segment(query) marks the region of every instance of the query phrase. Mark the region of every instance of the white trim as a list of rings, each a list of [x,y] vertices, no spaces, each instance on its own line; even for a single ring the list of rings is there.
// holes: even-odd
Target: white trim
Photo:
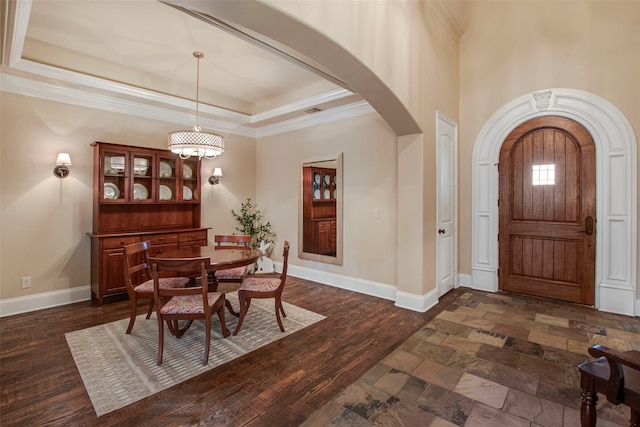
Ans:
[[[493,292],[497,291],[498,245],[497,239],[498,221],[498,175],[497,166],[501,144],[510,132],[523,122],[540,116],[555,115],[566,117],[578,122],[590,132],[596,146],[596,293],[596,307],[601,310],[630,315],[634,314],[633,304],[619,304],[620,290],[633,300],[636,294],[637,244],[637,169],[636,140],[630,123],[619,109],[605,99],[591,93],[572,89],[551,89],[521,96],[505,105],[492,116],[483,127],[475,141],[473,153],[472,256],[472,283],[474,289],[481,289]]]
[[[347,90],[342,88],[332,90],[303,99],[279,106],[263,112],[257,113],[251,116],[251,122],[256,123],[293,112],[300,111],[328,102],[336,100],[353,95],[353,92]]]
[[[332,286],[339,288],[389,300],[395,301],[396,295],[396,287],[391,285],[338,274],[289,264],[287,273],[292,276]]]
[[[413,294],[402,291],[396,291],[396,299],[395,306],[398,307],[424,313],[437,304],[439,300],[438,295],[438,289],[434,289],[424,295]]]
[[[4,317],[49,308],[90,300],[91,298],[91,289],[89,285],[26,296],[0,300],[0,317]]]
[[[194,101],[56,67],[21,58],[33,0],[21,0],[17,2],[9,2],[5,28],[5,48],[3,64],[12,71],[0,73],[0,90],[27,96],[168,122],[191,127],[195,121],[195,105]],[[199,104],[199,126],[221,132],[256,138],[273,135],[370,113],[376,111],[365,101],[359,101],[313,114],[307,114],[278,123],[260,126],[259,122],[293,113],[299,113],[308,108],[353,95],[349,90],[338,88],[283,105],[252,115],[238,112],[206,104]]]
[[[260,138],[309,127],[349,118],[377,112],[365,101],[359,101],[354,103],[319,112],[306,116],[298,117],[277,123],[263,126],[256,130],[256,137]]]
[[[288,275],[343,289],[384,299],[394,301],[397,307],[419,312],[424,312],[436,305],[438,302],[437,288],[424,295],[411,294],[406,292],[398,291],[396,287],[391,285],[342,275],[295,265],[288,264]],[[282,262],[275,262],[276,271],[281,271],[282,267]]]
[[[458,283],[456,287],[461,287],[472,288],[472,276],[469,274],[458,274]]]

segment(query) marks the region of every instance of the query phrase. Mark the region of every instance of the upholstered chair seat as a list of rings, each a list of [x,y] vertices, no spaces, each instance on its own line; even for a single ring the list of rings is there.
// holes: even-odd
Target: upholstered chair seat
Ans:
[[[183,288],[189,283],[190,279],[183,277],[174,277],[170,278],[160,278],[160,287],[171,288]],[[134,287],[135,292],[142,293],[148,293],[153,294],[153,289],[154,283],[152,278]]]
[[[248,277],[243,280],[241,285],[238,290],[238,296],[240,308],[239,320],[233,335],[237,335],[241,328],[244,319],[248,312],[252,298],[258,298],[262,299],[269,298],[274,298],[276,319],[279,327],[283,333],[285,330],[280,317],[287,317],[282,304],[282,294],[286,279],[288,261],[288,257],[290,245],[288,241],[285,240],[283,254],[283,268],[280,277]]]
[[[130,303],[130,320],[125,334],[130,334],[134,326],[137,315],[137,306],[138,299],[145,299],[150,301],[146,318],[149,319],[154,307],[154,282],[150,272],[148,251],[150,246],[150,241],[143,241],[124,246],[124,263],[123,261],[125,283],[129,297]],[[159,282],[161,287],[174,288],[185,288],[191,279],[184,277],[162,277]]]

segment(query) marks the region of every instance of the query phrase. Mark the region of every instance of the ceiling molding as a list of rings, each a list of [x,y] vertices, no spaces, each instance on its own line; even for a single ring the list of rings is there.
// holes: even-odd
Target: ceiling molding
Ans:
[[[464,32],[462,28],[449,9],[446,5],[444,1],[440,0],[426,2],[432,9],[443,25],[453,38],[458,45]]]
[[[259,138],[283,133],[304,128],[332,122],[339,120],[377,112],[366,100],[354,103],[328,110],[323,111],[309,115],[305,117],[298,117],[270,125],[267,125],[257,129],[257,137]]]
[[[195,101],[43,64],[21,58],[28,26],[32,0],[2,2],[6,5],[4,28],[3,64],[6,68],[0,74],[0,90],[16,94],[114,112],[183,125],[190,128],[195,122],[196,112]],[[252,115],[242,113],[206,104],[199,103],[199,124],[204,128],[209,128],[221,132],[256,138],[262,135],[272,135],[371,112],[374,108],[365,108],[366,101],[360,101],[314,114],[305,114],[305,110],[324,103],[341,99],[353,95],[351,91],[339,88],[280,106]],[[284,120],[285,116],[290,117],[292,113],[303,114],[299,117]],[[274,123],[272,119],[283,116],[282,122]],[[258,126],[260,122],[268,120],[269,124]]]

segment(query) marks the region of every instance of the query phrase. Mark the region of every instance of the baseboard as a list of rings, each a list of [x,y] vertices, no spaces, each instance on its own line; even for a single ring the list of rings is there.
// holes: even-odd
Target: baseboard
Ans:
[[[425,312],[439,302],[436,289],[424,295],[413,294],[400,291],[394,286],[378,282],[371,281],[303,267],[299,266],[289,265],[288,270],[288,275],[364,294],[384,299],[390,300],[395,302],[395,306],[414,311]],[[275,269],[280,272],[282,268],[282,263],[276,263]]]
[[[90,300],[91,296],[91,290],[89,285],[63,290],[48,292],[22,297],[0,300],[0,317],[4,317],[63,305]]]
[[[439,300],[437,289],[435,289],[424,295],[420,295],[412,294],[400,291],[396,291],[396,299],[395,306],[419,312],[425,312],[437,304]]]
[[[391,285],[337,274],[289,264],[287,274],[296,277],[340,288],[393,301],[396,301],[396,287]],[[281,263],[276,263],[276,270],[281,271]]]
[[[469,274],[459,274],[457,275],[458,279],[458,283],[456,286],[456,288],[461,286],[464,287],[468,288],[472,288],[472,276]]]

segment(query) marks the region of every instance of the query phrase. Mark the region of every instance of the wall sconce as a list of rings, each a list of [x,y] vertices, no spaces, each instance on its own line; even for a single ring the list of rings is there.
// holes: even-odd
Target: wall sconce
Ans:
[[[56,177],[61,178],[66,178],[70,172],[68,166],[71,166],[72,164],[69,153],[59,153],[57,157],[56,164],[57,166],[54,168],[53,173]]]
[[[209,177],[208,181],[211,185],[215,185],[220,183],[220,177],[222,176],[222,172],[221,168],[217,167],[215,169],[214,167],[213,175]]]

